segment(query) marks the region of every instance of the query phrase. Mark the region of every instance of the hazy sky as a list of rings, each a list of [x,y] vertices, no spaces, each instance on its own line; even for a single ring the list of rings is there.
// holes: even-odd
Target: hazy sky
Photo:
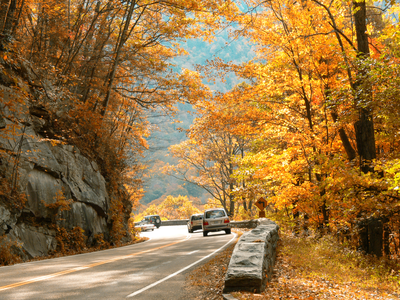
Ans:
[[[205,64],[207,60],[211,60],[218,57],[226,61],[231,61],[237,63],[241,63],[252,59],[255,55],[254,46],[244,39],[234,40],[228,36],[227,30],[220,32],[214,42],[210,44],[198,39],[192,39],[187,41],[184,45],[185,49],[191,54],[187,57],[182,57],[176,60],[179,67],[194,70],[194,65],[198,64],[203,65]],[[221,92],[226,92],[242,81],[237,79],[234,75],[233,75],[226,79],[226,84],[218,80],[215,84],[204,82],[213,90],[217,90]]]

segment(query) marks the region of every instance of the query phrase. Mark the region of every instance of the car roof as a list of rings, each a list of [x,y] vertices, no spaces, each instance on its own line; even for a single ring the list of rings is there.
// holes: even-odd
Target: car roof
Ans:
[[[213,208],[205,210],[206,211],[219,210],[224,210],[225,212],[225,209],[223,208]]]

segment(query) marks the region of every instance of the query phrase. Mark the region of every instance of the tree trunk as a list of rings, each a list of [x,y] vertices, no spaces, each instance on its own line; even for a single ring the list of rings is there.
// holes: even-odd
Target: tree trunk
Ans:
[[[361,170],[365,173],[374,171],[370,165],[370,161],[376,158],[375,141],[374,134],[373,115],[372,111],[368,106],[372,98],[371,88],[365,85],[364,79],[366,75],[366,70],[358,70],[357,79],[354,85],[355,93],[355,103],[359,111],[359,116],[358,121],[354,124],[356,137],[357,148],[360,159]],[[357,38],[357,43],[358,57],[361,61],[370,57],[366,21],[366,5],[365,1],[353,1],[354,9],[355,13],[354,14],[355,27]]]
[[[369,243],[370,241],[369,249],[369,253],[376,255],[377,257],[381,257],[383,253],[383,246],[384,228],[383,219],[381,218],[372,218],[368,223],[369,229],[368,231],[370,236],[369,237]]]
[[[369,109],[363,108],[359,108],[359,120],[354,124],[355,130],[357,147],[360,158],[360,163],[361,169],[363,173],[373,172],[374,168],[370,166],[370,162],[376,157],[375,146],[374,131],[374,127],[372,118],[372,113]]]
[[[13,25],[15,21],[16,5],[16,0],[0,0],[0,19],[1,25],[0,23],[1,28],[0,35],[0,50],[6,50],[6,48],[8,44],[11,40],[12,36],[11,36]]]
[[[342,142],[342,144],[345,150],[349,161],[350,161],[356,158],[356,153],[351,144],[347,134],[344,128],[342,127],[340,128],[339,129],[339,135]],[[336,112],[331,112],[331,115],[334,122],[337,122],[338,116]]]
[[[364,221],[359,221],[358,224],[357,223],[359,229],[358,233],[360,246],[361,250],[365,252],[366,253],[370,253],[369,248],[369,238],[368,229],[369,227],[366,220],[362,220]]]
[[[359,116],[354,125],[356,138],[357,149],[360,159],[360,168],[363,173],[373,172],[374,168],[371,166],[371,162],[376,156],[374,131],[373,116],[372,109],[368,106],[372,99],[372,94],[371,87],[365,81],[368,75],[367,71],[363,65],[363,60],[368,59],[370,55],[368,40],[366,18],[366,0],[360,1],[353,0],[354,17],[354,21],[357,39],[357,48],[358,52],[357,56],[362,66],[357,71],[357,78],[354,85],[355,99],[355,104],[358,110]],[[383,225],[381,220],[373,218],[360,224],[360,244],[363,251],[380,256],[382,255],[383,247]]]
[[[116,47],[115,56],[113,64],[110,72],[107,78],[107,84],[106,95],[101,108],[101,116],[105,116],[110,98],[116,72],[120,62],[120,58],[122,50],[128,38],[129,27],[136,4],[136,1],[132,1],[129,6],[126,17],[125,23],[119,39],[119,42]],[[144,12],[145,8],[143,8],[142,13]],[[137,22],[140,16],[138,16]]]

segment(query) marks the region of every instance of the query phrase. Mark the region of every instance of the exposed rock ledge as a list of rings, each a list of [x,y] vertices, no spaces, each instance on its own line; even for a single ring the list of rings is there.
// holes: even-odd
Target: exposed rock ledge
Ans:
[[[277,242],[279,238],[278,234],[279,226],[270,219],[259,219],[259,225],[254,229],[243,234],[240,238],[233,251],[226,275],[224,293],[235,291],[241,291],[262,292],[265,288],[266,282],[272,277],[272,270],[275,263]]]
[[[54,145],[49,141],[44,140],[34,131],[28,122],[24,133],[16,129],[14,138],[0,133],[0,147],[3,151],[2,160],[0,164],[0,174],[10,177],[10,165],[6,163],[13,160],[13,152],[18,146],[18,142],[22,143],[18,168],[20,189],[26,194],[27,201],[23,210],[13,209],[0,198],[0,236],[6,235],[11,240],[18,242],[22,250],[21,254],[24,259],[47,255],[57,247],[56,233],[53,224],[70,230],[75,227],[81,227],[90,241],[97,234],[102,234],[106,239],[109,233],[107,216],[110,204],[105,181],[96,164],[80,154],[80,150],[70,145]],[[62,211],[58,208],[51,207],[61,195],[66,199],[71,199],[70,209]],[[11,127],[16,125],[6,120],[6,125]]]
[[[46,256],[56,249],[58,244],[57,228],[63,228],[67,231],[79,226],[87,238],[87,246],[91,246],[96,240],[96,235],[102,235],[105,241],[111,241],[110,227],[112,228],[110,195],[106,187],[106,182],[100,171],[100,167],[93,161],[84,156],[78,148],[72,145],[63,144],[61,140],[52,139],[52,126],[49,120],[49,112],[43,107],[30,102],[41,93],[41,89],[34,90],[27,82],[42,82],[25,63],[6,64],[0,59],[0,69],[4,71],[0,80],[0,183],[11,182],[18,187],[18,191],[26,196],[26,204],[17,206],[4,190],[8,187],[0,185],[0,248],[8,242],[19,246],[12,249],[24,260],[39,256]],[[126,229],[132,206],[130,202],[123,199],[123,225]],[[59,199],[67,200],[68,208],[59,206]],[[55,105],[58,95],[54,94],[54,99],[49,105]],[[122,242],[128,241],[131,237],[127,235]],[[63,115],[64,111],[60,109],[56,114]],[[48,86],[46,90],[52,91],[52,87]]]

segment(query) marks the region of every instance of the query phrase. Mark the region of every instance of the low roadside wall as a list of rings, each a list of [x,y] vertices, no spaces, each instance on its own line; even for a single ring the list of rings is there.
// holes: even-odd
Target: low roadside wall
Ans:
[[[257,219],[253,220],[243,221],[232,221],[230,222],[230,226],[233,228],[256,228],[259,224],[259,220]],[[165,220],[161,222],[161,226],[165,226],[182,225],[187,225],[189,219],[184,219],[182,220],[179,219],[175,220]],[[135,222],[135,226],[138,223],[140,222]]]
[[[161,226],[165,226],[182,225],[187,225],[187,224],[189,220],[190,219],[186,219],[182,220],[169,220],[161,221]],[[135,226],[136,225],[140,222],[135,222]]]
[[[279,227],[276,223],[268,219],[263,218],[255,221],[259,225],[254,229],[245,233],[241,236],[234,249],[232,255],[225,278],[225,284],[224,293],[242,290],[242,291],[261,292],[265,289],[266,282],[270,280],[276,256],[276,248],[279,237],[278,233]]]
[[[230,222],[230,226],[233,228],[256,228],[259,224],[259,220],[257,219],[253,220],[239,221],[232,221]]]
[[[163,221],[161,222],[161,226],[165,226],[182,225],[187,225],[187,224],[189,220],[190,219],[184,219],[182,220],[169,220]]]

